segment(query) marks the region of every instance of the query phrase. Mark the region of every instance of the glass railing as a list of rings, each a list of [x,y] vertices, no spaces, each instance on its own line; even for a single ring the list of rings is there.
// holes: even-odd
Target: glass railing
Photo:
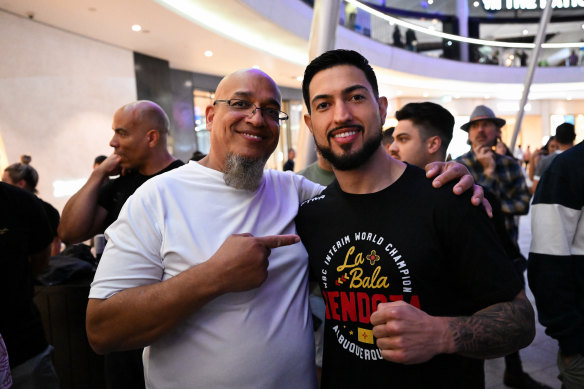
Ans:
[[[490,65],[513,67],[527,66],[532,58],[535,36],[539,27],[537,18],[522,19],[520,24],[517,18],[506,18],[486,20],[482,18],[472,17],[468,19],[468,32],[478,38],[458,36],[458,19],[455,15],[435,14],[426,14],[389,8],[378,4],[387,2],[369,1],[343,0],[341,4],[338,24],[386,45],[432,57]],[[542,46],[538,62],[538,66],[584,66],[584,15],[580,21],[573,18],[554,21],[548,25],[545,42]],[[304,0],[311,6],[312,1]]]

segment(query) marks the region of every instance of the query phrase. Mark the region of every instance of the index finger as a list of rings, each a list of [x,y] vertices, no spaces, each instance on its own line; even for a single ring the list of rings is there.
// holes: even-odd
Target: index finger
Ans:
[[[294,234],[287,234],[285,235],[274,235],[261,237],[257,237],[256,240],[268,248],[275,248],[283,246],[291,245],[299,242],[300,240],[299,236]]]

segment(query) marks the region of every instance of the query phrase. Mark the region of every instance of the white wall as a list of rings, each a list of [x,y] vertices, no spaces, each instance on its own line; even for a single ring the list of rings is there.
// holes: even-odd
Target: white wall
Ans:
[[[0,11],[0,101],[0,167],[3,171],[7,163],[19,162],[20,154],[32,155],[31,165],[39,172],[39,196],[61,211],[68,197],[54,197],[54,183],[58,181],[85,180],[92,169],[93,158],[99,154],[110,155],[109,141],[112,135],[111,124],[113,113],[119,107],[136,99],[136,88],[132,52],[76,35]]]

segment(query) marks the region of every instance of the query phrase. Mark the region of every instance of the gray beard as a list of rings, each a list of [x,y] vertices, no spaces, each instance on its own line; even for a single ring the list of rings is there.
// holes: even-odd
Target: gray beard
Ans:
[[[223,174],[224,180],[227,185],[237,189],[241,189],[250,191],[254,191],[258,189],[262,182],[263,172],[267,158],[263,159],[252,159],[229,153],[226,158],[224,176]]]

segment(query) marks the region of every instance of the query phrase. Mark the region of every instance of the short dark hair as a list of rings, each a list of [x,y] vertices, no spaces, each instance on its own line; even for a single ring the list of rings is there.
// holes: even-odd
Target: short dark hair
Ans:
[[[328,51],[324,53],[312,60],[305,70],[302,85],[302,91],[304,100],[308,113],[311,113],[309,90],[310,83],[314,76],[319,72],[336,66],[345,65],[355,66],[363,71],[374,92],[375,97],[379,98],[378,86],[376,76],[367,59],[357,52],[352,50],[337,49]]]
[[[394,139],[393,138],[393,133],[395,129],[396,128],[392,126],[382,132],[382,143],[385,147],[385,145],[393,143]]]
[[[563,145],[567,145],[573,143],[576,137],[575,130],[575,126],[570,123],[561,123],[556,129],[556,139],[559,143]]]
[[[107,157],[104,155],[98,155],[94,160],[94,165],[98,165],[102,163]]]
[[[425,140],[432,136],[439,136],[441,140],[441,151],[445,158],[446,152],[453,135],[453,129],[455,121],[454,117],[450,112],[440,105],[430,102],[423,102],[419,103],[409,103],[396,112],[396,118],[398,121],[403,120],[411,120],[417,127],[420,131],[421,139]]]

